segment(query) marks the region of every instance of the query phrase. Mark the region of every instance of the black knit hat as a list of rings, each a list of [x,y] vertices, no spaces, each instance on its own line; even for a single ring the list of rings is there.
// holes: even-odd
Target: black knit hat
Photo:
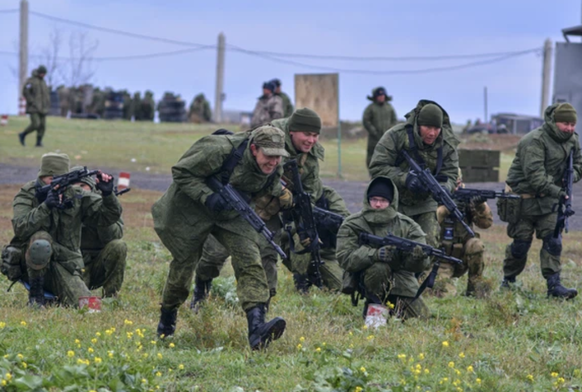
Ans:
[[[271,81],[267,82],[264,82],[262,89],[267,89],[271,91],[272,92],[274,92],[275,88],[276,88],[274,83]]]
[[[391,203],[394,197],[394,191],[392,183],[388,180],[383,178],[378,178],[373,180],[369,187],[367,196],[368,200],[372,197],[382,197],[386,199]]]

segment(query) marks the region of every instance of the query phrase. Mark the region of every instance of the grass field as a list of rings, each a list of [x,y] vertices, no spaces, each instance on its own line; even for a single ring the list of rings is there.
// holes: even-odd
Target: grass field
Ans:
[[[540,241],[533,242],[529,263],[513,292],[498,291],[505,245],[508,241],[503,227],[497,226],[480,234],[487,247],[485,278],[492,290],[479,299],[456,296],[436,297],[428,290],[425,299],[433,314],[429,320],[389,320],[387,326],[374,330],[364,328],[360,307],[352,307],[348,297],[317,290],[303,297],[295,292],[291,274],[281,266],[278,291],[269,315],[285,317],[289,329],[264,352],[252,352],[248,349],[246,319],[235,300],[231,267],[215,283],[216,290],[198,315],[191,314],[186,304],[180,309],[176,335],[172,340],[158,341],[155,336],[161,293],[170,258],[153,231],[150,206],[161,194],[137,189],[122,197],[129,254],[125,281],[119,300],[104,300],[102,313],[88,313],[77,309],[51,308],[39,311],[26,308],[27,292],[18,284],[6,293],[10,282],[0,275],[0,390],[13,391],[277,391],[359,392],[382,391],[572,391],[582,390],[582,343],[580,298],[566,302],[547,299],[539,267]],[[166,170],[202,131],[192,131],[188,125],[173,125],[170,130],[159,124],[140,129],[138,124],[106,123],[109,129],[91,128],[89,123],[64,122],[60,130],[49,128],[48,146],[63,142],[62,151],[81,155],[80,162],[118,167],[130,156],[160,171]],[[582,232],[571,232],[564,237],[563,279],[568,286],[582,287]],[[0,161],[35,164],[46,149],[21,148],[16,141],[17,123],[1,131]],[[19,185],[1,185],[0,190],[0,245],[11,239],[11,201]],[[455,282],[460,294],[467,283],[465,276]]]
[[[20,146],[17,136],[28,124],[27,117],[11,117],[8,126],[0,128],[0,162],[37,166],[42,153],[58,150],[67,153],[73,162],[89,166],[105,166],[131,171],[148,171],[152,173],[169,173],[171,167],[193,142],[219,128],[217,125],[205,125],[162,123],[157,124],[144,122],[73,120],[49,117],[47,133],[44,142],[45,148],[33,148],[35,141],[35,133],[28,136],[26,149]],[[343,179],[365,181],[369,179],[365,165],[366,145],[365,139],[343,141],[341,148],[341,171]],[[323,139],[322,143],[326,150],[326,157],[321,166],[321,177],[336,178],[338,173],[338,151],[337,140]],[[505,151],[502,155],[502,161],[500,171],[500,181],[504,181],[512,156],[512,151]],[[491,141],[480,141],[473,138],[467,140],[469,146],[491,148],[495,146]],[[234,131],[239,131],[238,126],[225,126]]]

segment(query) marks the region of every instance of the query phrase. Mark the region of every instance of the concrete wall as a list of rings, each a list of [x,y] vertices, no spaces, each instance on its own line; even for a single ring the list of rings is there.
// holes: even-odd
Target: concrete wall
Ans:
[[[552,103],[561,102],[570,102],[576,109],[580,119],[582,116],[582,43],[556,43],[554,82],[554,91],[552,99]],[[576,130],[580,135],[582,131],[582,121],[578,121]]]
[[[323,127],[334,127],[338,125],[338,117],[339,109],[338,104],[339,100],[339,78],[338,74],[295,74],[295,108],[297,109],[305,107],[309,108],[318,113],[322,120]]]

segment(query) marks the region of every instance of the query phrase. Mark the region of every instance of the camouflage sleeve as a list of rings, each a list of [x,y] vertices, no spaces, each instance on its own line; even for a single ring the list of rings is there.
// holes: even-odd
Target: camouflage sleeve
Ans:
[[[12,224],[15,236],[21,239],[27,239],[36,232],[44,228],[46,231],[50,227],[51,219],[50,220],[51,211],[44,202],[36,207],[33,207],[36,203],[33,195],[28,192],[21,190],[14,199],[13,204],[13,215]]]
[[[492,212],[490,208],[486,202],[480,203],[476,205],[471,201],[470,207],[471,209],[472,221],[478,228],[483,229],[487,229],[492,226],[493,222],[493,216]]]
[[[537,194],[545,194],[557,198],[561,190],[559,186],[555,185],[553,177],[546,172],[545,163],[545,149],[539,140],[533,140],[529,145],[525,147],[522,162],[522,170],[529,183]]]
[[[336,190],[328,186],[323,185],[323,189],[324,195],[329,203],[329,209],[330,211],[346,217],[350,215],[350,213],[346,206],[345,202]]]
[[[406,182],[406,177],[409,171],[405,171],[395,164],[399,153],[404,147],[404,142],[398,140],[396,132],[387,131],[382,137],[376,146],[375,150],[370,163],[369,172],[372,178],[383,176],[390,178],[398,188],[404,187]]]
[[[396,112],[393,106],[391,106],[391,123],[393,127],[398,121]]]
[[[278,96],[273,99],[273,104],[270,109],[269,111],[270,119],[272,120],[280,118],[283,118],[283,114],[284,112],[283,107],[283,103],[282,98]]]
[[[575,140],[573,165],[574,169],[574,182],[579,182],[582,177],[582,157],[579,140],[578,139],[578,135],[574,135],[576,136]]]
[[[455,148],[446,144],[443,150],[443,165],[439,174],[447,177],[447,182],[440,182],[443,187],[451,194],[456,188],[456,182],[458,177],[459,165],[459,161],[458,154]]]
[[[102,243],[106,244],[114,240],[123,238],[123,233],[124,223],[121,217],[117,222],[104,229],[98,230],[99,239],[100,239]]]
[[[116,223],[121,218],[122,208],[117,198],[114,194],[102,197],[98,195],[88,193],[84,193],[81,199],[82,220],[84,225],[102,228],[106,228]]]
[[[359,233],[358,233],[348,224],[344,223],[340,228],[337,237],[337,248],[336,253],[337,259],[341,267],[349,273],[353,273],[367,269],[374,263],[374,256],[377,250],[374,248],[367,246],[360,246],[358,240]]]
[[[363,120],[362,118],[363,125],[366,130],[369,134],[374,135],[378,134],[378,131],[373,124],[373,109],[372,105],[368,105],[363,114]]]
[[[404,254],[400,251],[401,257],[401,269],[406,271],[413,272],[422,272],[429,268],[431,263],[428,256],[421,260],[415,260],[411,252]],[[404,232],[406,233],[405,238],[422,244],[426,244],[426,235],[417,223],[411,221],[408,222],[406,230]]]

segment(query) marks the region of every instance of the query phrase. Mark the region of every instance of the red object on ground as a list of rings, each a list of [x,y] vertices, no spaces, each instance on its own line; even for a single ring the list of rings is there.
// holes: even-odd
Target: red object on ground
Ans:
[[[120,191],[129,187],[130,183],[130,173],[126,172],[120,172],[118,180],[117,187]]]

